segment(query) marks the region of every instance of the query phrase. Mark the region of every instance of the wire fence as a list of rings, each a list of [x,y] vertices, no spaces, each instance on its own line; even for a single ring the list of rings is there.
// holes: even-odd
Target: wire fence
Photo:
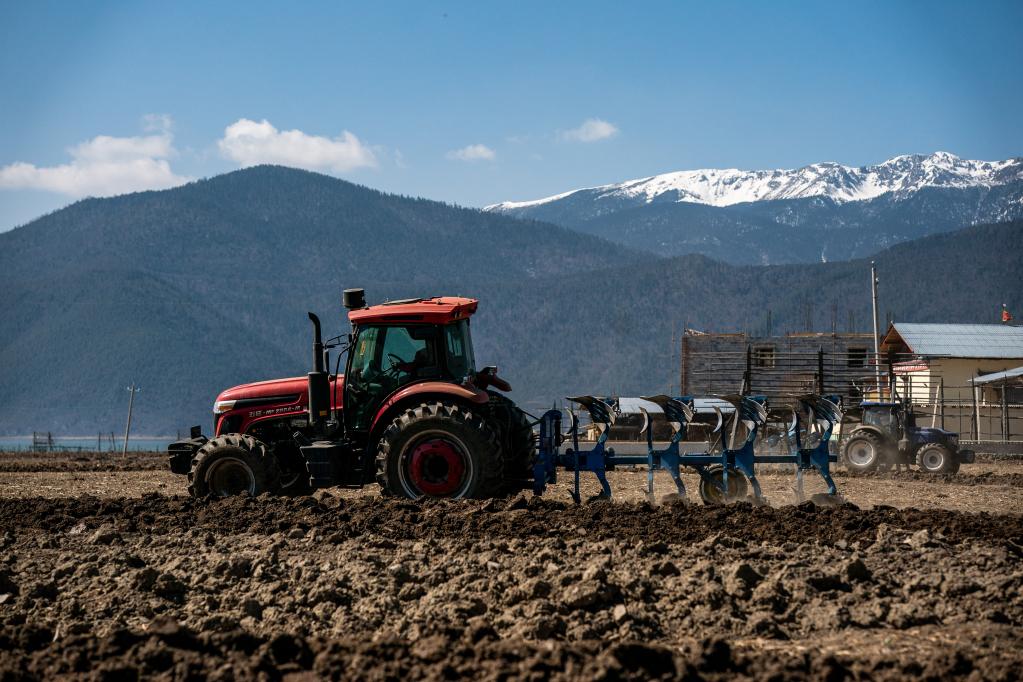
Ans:
[[[0,452],[59,452],[109,452],[120,454],[123,447],[123,439],[119,434],[103,433],[93,437],[83,436],[56,436],[49,432],[35,432],[30,436],[0,436]],[[132,436],[128,442],[127,451],[163,451],[174,438],[170,437]]]

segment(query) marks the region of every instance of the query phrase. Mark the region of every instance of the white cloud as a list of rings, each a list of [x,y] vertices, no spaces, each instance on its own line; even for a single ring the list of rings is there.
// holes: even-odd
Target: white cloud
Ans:
[[[27,162],[16,162],[0,168],[0,189],[35,189],[62,194],[76,198],[88,196],[109,196],[137,191],[175,187],[191,180],[173,172],[167,159],[175,156],[170,116],[149,116],[144,119],[145,130],[158,134],[130,137],[97,136],[68,149],[71,159],[69,163],[43,168]]]
[[[446,154],[446,158],[453,160],[469,161],[469,162],[482,160],[491,161],[496,158],[496,153],[488,147],[482,144],[472,144],[460,149],[450,151]]]
[[[374,152],[350,132],[345,131],[337,138],[310,135],[300,130],[280,131],[265,119],[259,122],[243,118],[228,126],[217,145],[224,156],[243,166],[249,166],[267,163],[284,165],[313,170],[329,170],[337,172],[344,172],[363,167],[374,167],[378,164]]]
[[[618,134],[619,130],[616,126],[609,122],[596,118],[588,118],[579,127],[566,131],[561,134],[562,139],[579,142],[587,143],[599,141],[613,137]]]

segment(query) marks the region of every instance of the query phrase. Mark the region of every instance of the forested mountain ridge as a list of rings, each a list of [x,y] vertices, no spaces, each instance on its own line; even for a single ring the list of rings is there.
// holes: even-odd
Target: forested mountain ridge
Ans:
[[[0,360],[1,433],[27,433],[35,429],[83,433],[111,430],[122,417],[123,387],[134,380],[145,384],[137,425],[142,432],[171,432],[183,420],[207,419],[212,399],[221,388],[249,380],[308,371],[308,310],[319,310],[333,331],[340,331],[340,292],[345,287],[366,286],[377,299],[446,293],[469,294],[478,282],[528,279],[650,260],[596,238],[547,224],[528,222],[426,200],[385,194],[326,176],[288,168],[265,166],[243,170],[169,190],[82,201],[0,236]],[[437,282],[451,282],[452,289],[439,291]]]
[[[856,331],[871,330],[870,260],[774,266],[733,266],[696,254],[612,270],[565,275],[552,282],[524,282],[509,288],[477,290],[482,300],[475,333],[480,358],[494,358],[514,382],[525,383],[529,397],[537,408],[560,396],[586,393],[635,395],[668,389],[678,381],[677,351],[670,342],[686,327],[712,332],[766,333],[769,314],[773,334],[805,330],[808,309],[812,331],[849,331],[850,318]],[[1023,312],[1023,220],[1012,223],[978,226],[900,244],[874,255],[879,273],[880,318],[907,322],[998,323],[1001,303]],[[555,292],[536,306],[537,290]],[[555,347],[548,348],[543,339],[555,340]]]
[[[497,364],[514,386],[513,397],[535,407],[575,391],[591,392],[664,390],[677,372],[670,359],[672,329],[683,325],[719,331],[756,327],[770,308],[776,331],[801,328],[805,301],[814,301],[817,328],[826,328],[834,305],[841,324],[851,309],[862,325],[869,319],[866,262],[738,268],[697,255],[657,260],[556,226],[380,193],[318,174],[262,166],[171,190],[81,202],[0,237],[0,401],[0,434],[22,434],[37,430],[82,434],[122,429],[127,383],[144,385],[136,406],[138,433],[165,434],[208,420],[213,398],[222,388],[248,381],[301,374],[309,370],[309,309],[320,313],[330,334],[346,329],[338,295],[342,287],[365,286],[369,301],[440,294],[471,295],[482,300],[473,326],[479,364]],[[1023,270],[1020,223],[972,228],[892,248],[877,256],[882,274],[882,308],[907,321],[989,321],[1001,302],[1023,307],[1018,274]]]
[[[70,270],[130,267],[180,278],[185,270],[191,280],[222,267],[224,259],[248,260],[283,282],[315,266],[330,263],[338,277],[368,275],[401,281],[434,281],[440,266],[457,267],[467,276],[486,276],[495,271],[529,277],[636,260],[637,256],[621,249],[609,250],[601,240],[550,225],[533,225],[501,216],[427,200],[387,194],[320,174],[277,166],[258,166],[167,190],[136,193],[109,198],[84,200],[0,235],[0,281]],[[551,254],[552,243],[562,248]],[[486,244],[488,256],[478,248]]]

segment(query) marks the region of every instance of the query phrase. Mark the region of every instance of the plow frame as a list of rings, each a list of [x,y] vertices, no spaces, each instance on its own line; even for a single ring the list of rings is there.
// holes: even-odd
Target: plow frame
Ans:
[[[681,477],[681,466],[689,467],[699,474],[703,483],[716,489],[725,500],[729,497],[729,476],[743,476],[751,485],[755,503],[765,503],[762,489],[756,475],[756,464],[792,464],[796,471],[796,502],[803,502],[803,473],[812,469],[821,476],[828,488],[827,496],[837,496],[837,488],[830,474],[830,465],[838,459],[829,452],[829,440],[834,427],[841,419],[841,410],[835,396],[806,395],[793,396],[791,433],[795,442],[788,454],[757,454],[755,447],[758,431],[768,420],[767,400],[762,396],[727,395],[718,397],[735,407],[730,418],[732,433],[740,421],[746,428],[746,437],[740,447],[727,447],[724,440],[720,452],[682,453],[681,445],[694,414],[692,397],[673,398],[665,395],[646,396],[642,399],[659,405],[672,429],[672,435],[665,449],[655,449],[648,413],[643,409],[647,448],[647,455],[620,455],[606,445],[610,429],[616,417],[615,405],[593,396],[581,396],[567,398],[586,409],[599,434],[592,448],[583,451],[579,446],[579,422],[574,410],[569,410],[570,427],[568,433],[561,434],[562,412],[558,409],[550,409],[540,418],[540,434],[534,470],[534,494],[542,495],[548,484],[556,483],[558,468],[573,472],[573,483],[570,493],[576,504],[581,503],[581,472],[592,472],[600,485],[601,491],[590,499],[612,499],[612,491],[605,472],[620,466],[647,465],[647,500],[654,503],[654,474],[658,469],[668,472],[675,485],[677,499],[687,499],[687,491]],[[804,447],[802,433],[819,433],[817,445]],[[725,425],[719,409],[715,408],[719,416],[718,431]],[[561,453],[560,446],[570,438],[571,446]]]

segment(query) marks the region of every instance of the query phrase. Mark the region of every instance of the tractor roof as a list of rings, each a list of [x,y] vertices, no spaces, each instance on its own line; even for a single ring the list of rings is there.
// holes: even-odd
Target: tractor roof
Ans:
[[[349,320],[354,324],[417,322],[429,324],[445,324],[468,318],[477,311],[478,299],[455,297],[433,297],[424,299],[411,299],[399,300],[349,311]]]

